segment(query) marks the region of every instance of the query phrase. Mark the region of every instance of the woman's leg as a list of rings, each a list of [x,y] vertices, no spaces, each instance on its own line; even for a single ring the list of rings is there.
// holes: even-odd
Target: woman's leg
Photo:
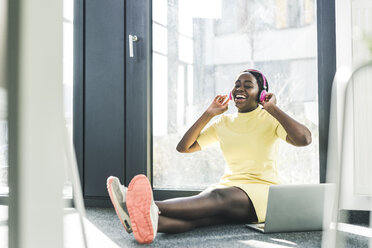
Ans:
[[[186,220],[176,219],[160,215],[159,217],[158,228],[158,232],[171,234],[172,233],[179,233],[189,231],[196,228],[197,227],[207,226],[220,224],[229,223],[229,220],[225,218],[222,216],[217,216],[209,217],[193,220]]]
[[[223,216],[225,221],[235,222],[234,221],[252,222],[257,221],[256,214],[252,202],[243,190],[235,187],[227,187],[229,188],[214,189],[214,190],[190,197],[177,198],[163,201],[157,201],[156,203],[161,213],[162,218],[163,216],[178,220],[198,220],[205,219],[212,216],[214,220],[218,216]],[[179,223],[186,223],[187,227],[194,226],[188,222],[176,222]]]

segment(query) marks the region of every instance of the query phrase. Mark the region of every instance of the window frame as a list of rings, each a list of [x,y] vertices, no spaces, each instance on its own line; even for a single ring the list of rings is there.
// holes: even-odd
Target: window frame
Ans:
[[[125,163],[116,166],[124,166],[125,176],[123,182],[126,186],[135,174],[146,174],[152,183],[153,179],[152,166],[152,109],[151,105],[152,99],[152,41],[152,20],[152,1],[139,1],[139,3],[125,7],[125,38],[129,33],[130,29],[136,28],[136,18],[130,16],[138,10],[145,19],[139,28],[143,30],[143,34],[148,36],[144,42],[142,58],[147,61],[144,76],[142,83],[136,85],[136,89],[148,95],[150,98],[143,98],[136,101],[130,93],[133,89],[129,83],[138,72],[133,67],[126,51],[125,71],[125,116],[123,124],[125,128]],[[319,114],[319,167],[320,182],[324,184],[326,177],[326,165],[328,142],[328,133],[329,113],[331,88],[334,74],[336,70],[335,29],[335,3],[331,1],[317,1],[317,16],[318,70],[318,92]],[[85,108],[84,104],[85,88],[85,78],[84,69],[86,61],[84,51],[85,35],[84,31],[86,23],[85,14],[85,0],[75,0],[74,54],[74,142],[77,155],[81,180],[84,189],[84,175],[92,173],[84,163],[84,136],[89,134],[84,131],[84,122]],[[159,200],[176,197],[191,196],[199,193],[200,191],[173,189],[175,190],[156,188],[154,192],[154,199]],[[87,206],[110,206],[109,197],[88,197],[84,195]],[[136,129],[132,128],[135,123],[141,124]],[[127,49],[127,39],[124,39],[125,50]],[[141,134],[140,141],[136,135]],[[140,162],[135,158],[142,157]]]

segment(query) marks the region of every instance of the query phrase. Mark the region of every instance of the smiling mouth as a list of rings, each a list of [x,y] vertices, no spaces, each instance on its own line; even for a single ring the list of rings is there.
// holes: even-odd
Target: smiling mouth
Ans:
[[[236,101],[234,102],[240,103],[246,101],[247,97],[243,95],[237,94],[234,99]]]

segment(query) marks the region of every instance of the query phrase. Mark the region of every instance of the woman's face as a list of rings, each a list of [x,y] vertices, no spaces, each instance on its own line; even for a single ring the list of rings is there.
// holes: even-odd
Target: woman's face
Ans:
[[[249,72],[246,72],[239,74],[235,82],[235,84],[232,90],[232,96],[235,103],[235,105],[238,109],[239,112],[247,112],[255,109],[256,108],[258,103],[257,100],[259,89],[258,84],[255,77],[250,73]]]

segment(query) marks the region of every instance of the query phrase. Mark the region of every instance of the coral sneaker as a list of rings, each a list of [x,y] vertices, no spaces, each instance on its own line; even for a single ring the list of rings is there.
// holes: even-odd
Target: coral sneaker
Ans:
[[[126,205],[126,200],[127,188],[122,185],[121,185],[120,181],[117,177],[111,176],[107,178],[107,188],[111,201],[120,220],[125,229],[128,233],[132,233],[132,229],[131,220],[130,220]]]
[[[159,213],[159,209],[155,204],[153,200],[153,193],[149,182],[146,176],[141,174],[134,177],[131,181],[128,187],[127,196],[127,206],[131,221],[132,225],[133,233],[136,240],[140,243],[151,243],[154,239],[156,235],[158,226]]]

